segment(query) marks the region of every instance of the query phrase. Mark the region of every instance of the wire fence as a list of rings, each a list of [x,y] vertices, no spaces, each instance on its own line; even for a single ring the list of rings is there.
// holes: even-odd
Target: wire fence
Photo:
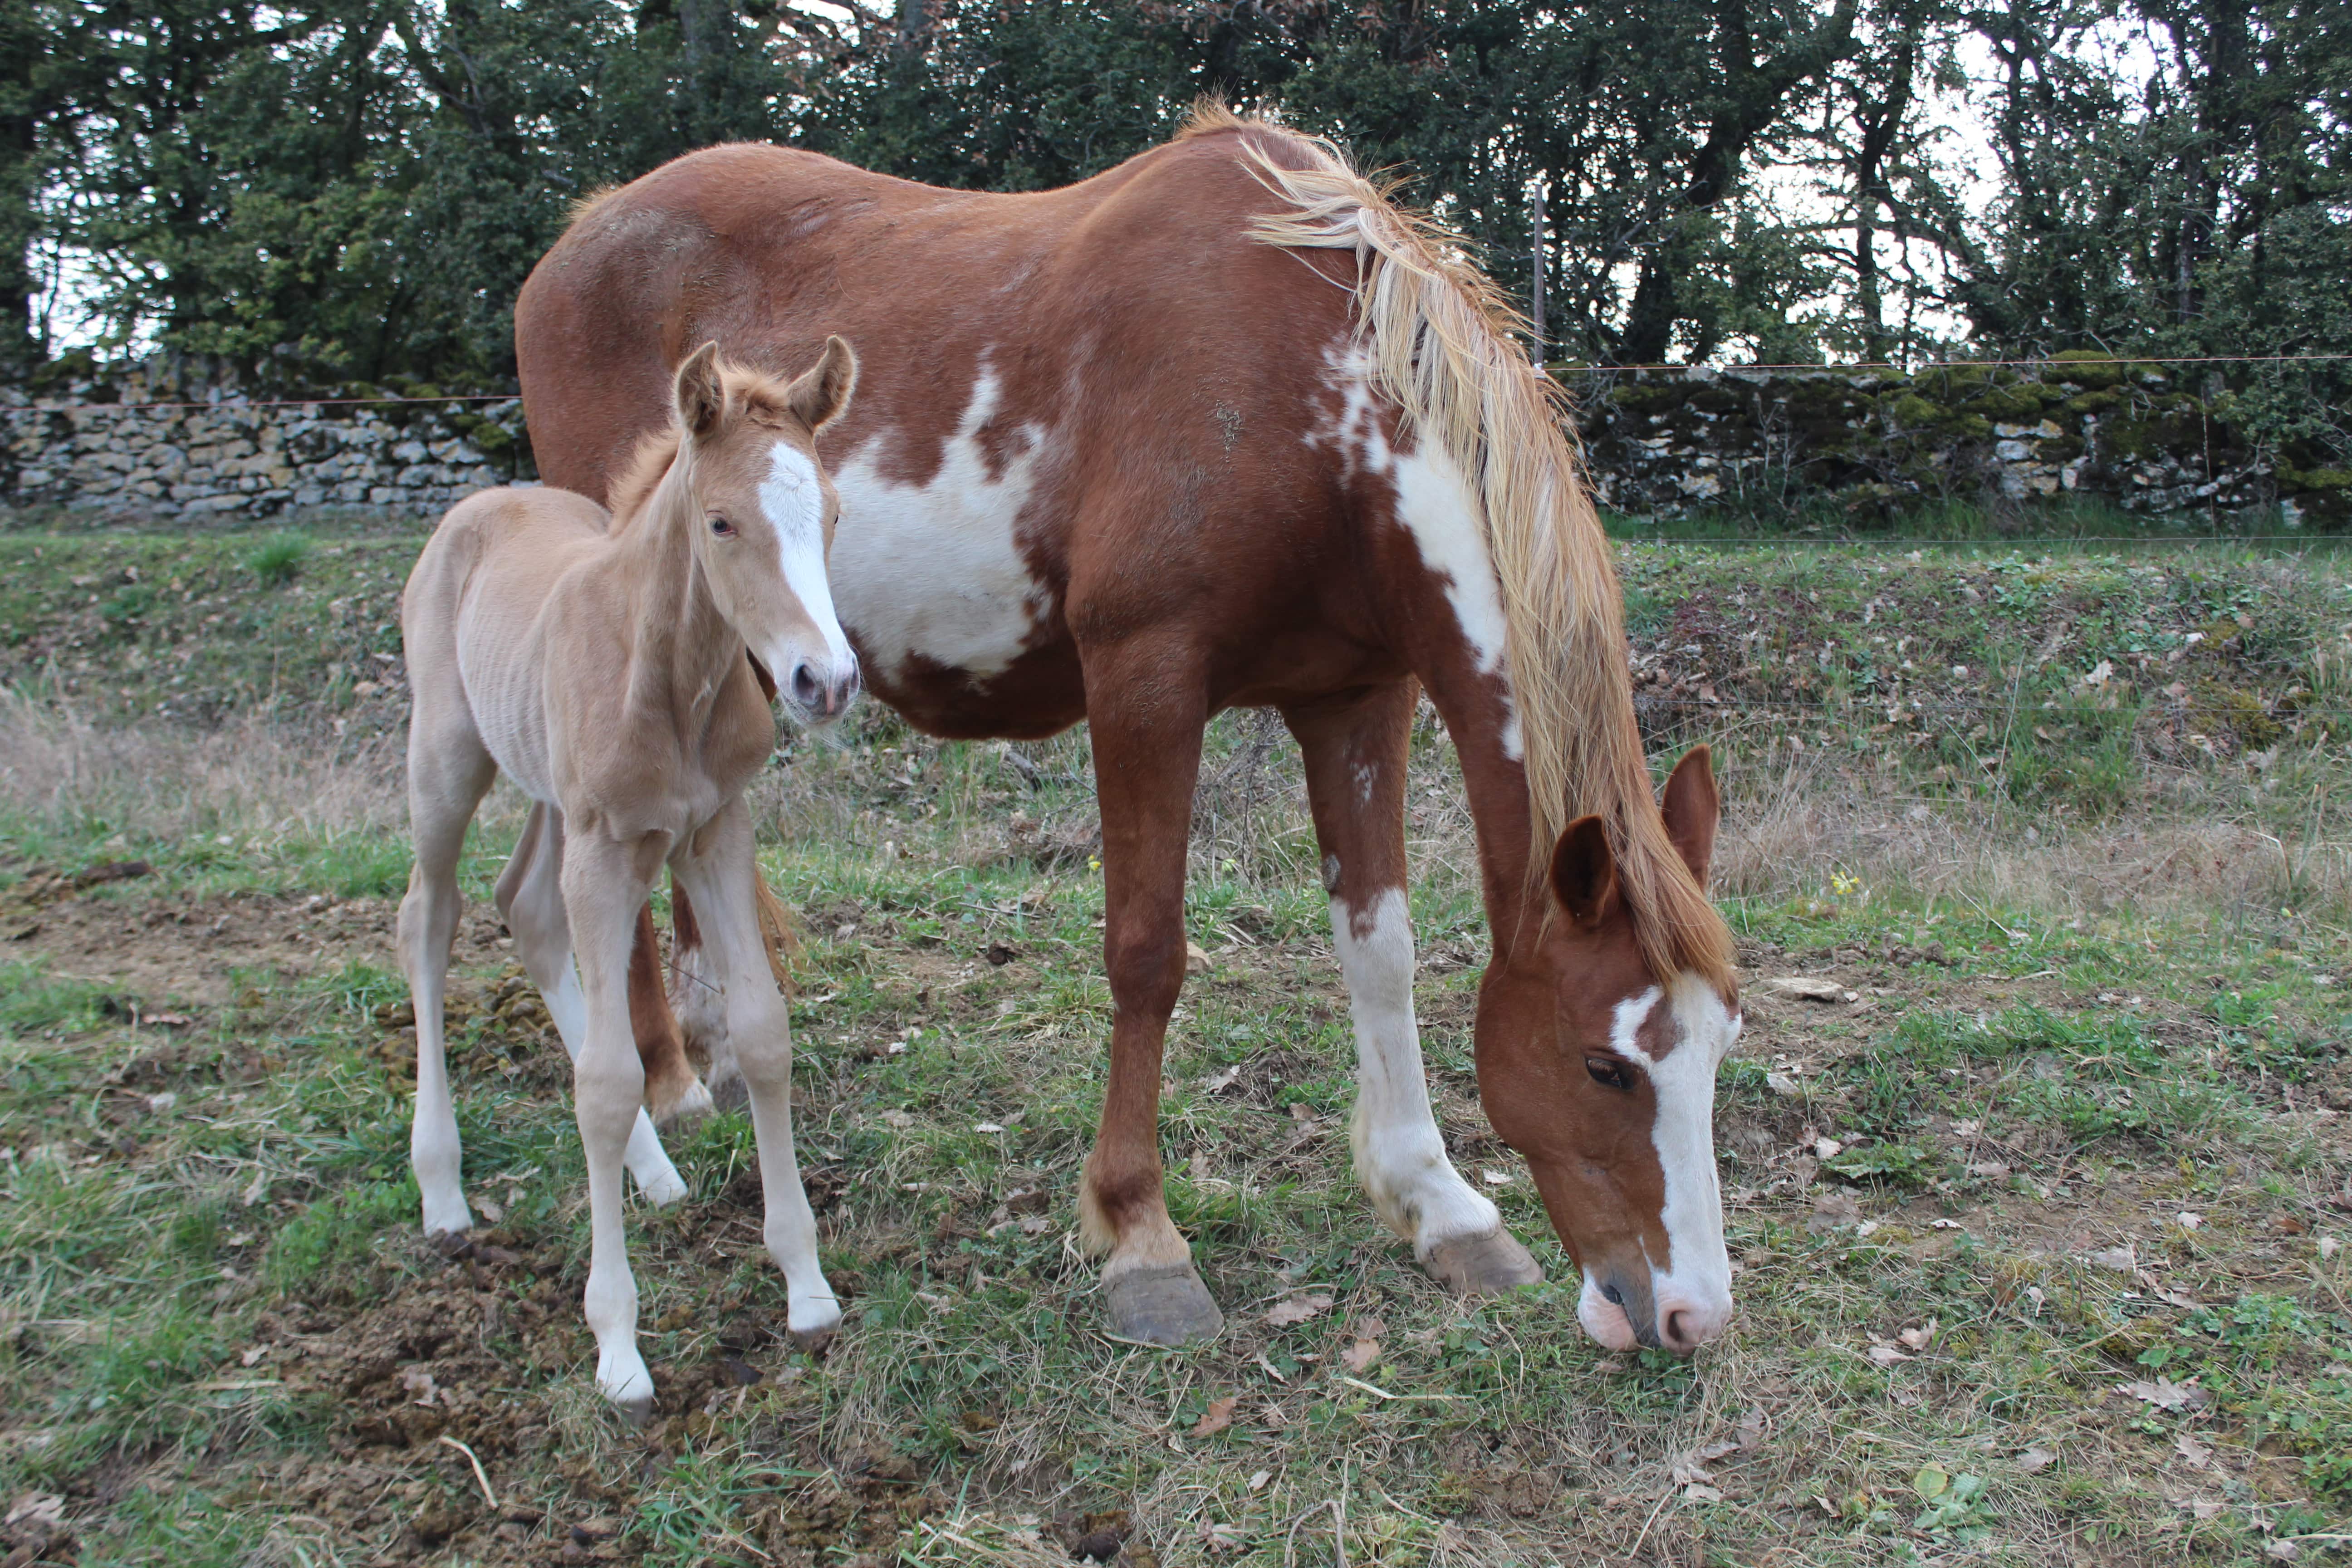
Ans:
[[[1948,370],[1994,369],[2092,372],[2112,367],[2158,365],[2203,366],[2235,364],[2334,363],[2352,362],[2352,353],[2301,353],[2272,355],[2115,356],[2086,360],[2011,359],[1923,361],[1907,365],[1896,363],[1709,364],[1675,363],[1610,364],[1554,362],[1546,367],[1549,373],[1586,375],[1673,373],[1702,374],[1889,373],[1905,375]],[[323,395],[260,399],[234,398],[134,402],[29,403],[0,405],[1,414],[256,409],[313,406],[385,406],[517,401],[520,393],[359,396]]]

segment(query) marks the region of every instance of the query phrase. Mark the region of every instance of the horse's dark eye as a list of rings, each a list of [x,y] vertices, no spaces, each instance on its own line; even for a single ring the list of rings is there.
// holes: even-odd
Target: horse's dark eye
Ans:
[[[722,517],[714,515],[709,518],[709,526],[714,535],[723,538],[735,537],[736,530],[732,523]]]
[[[1634,1079],[1632,1070],[1623,1063],[1612,1058],[1588,1057],[1585,1063],[1589,1074],[1597,1082],[1606,1087],[1622,1091],[1629,1091],[1633,1088]]]

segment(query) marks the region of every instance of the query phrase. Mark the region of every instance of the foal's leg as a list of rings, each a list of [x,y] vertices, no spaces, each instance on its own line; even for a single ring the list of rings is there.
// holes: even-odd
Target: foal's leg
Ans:
[[[409,804],[415,856],[409,889],[398,912],[397,948],[412,994],[417,1037],[416,1089],[410,1156],[422,1199],[422,1224],[427,1235],[464,1232],[473,1222],[462,1188],[460,1138],[446,1070],[443,1005],[446,970],[462,903],[457,872],[467,827],[495,774],[495,765],[463,711],[432,712],[423,693],[412,725],[408,763]]]
[[[1375,1208],[1392,1228],[1413,1244],[1415,1256],[1430,1272],[1456,1291],[1489,1291],[1540,1280],[1542,1271],[1504,1226],[1494,1203],[1467,1184],[1447,1158],[1429,1100],[1412,1003],[1414,949],[1406,898],[1403,802],[1411,723],[1419,685],[1409,679],[1351,700],[1284,709],[1284,717],[1301,744],[1337,950],[1349,996],[1359,1058],[1359,1095],[1350,1131],[1356,1167]]]
[[[572,956],[561,883],[564,836],[561,811],[534,802],[522,836],[496,888],[495,903],[514,936],[522,963],[541,994],[569,1057],[576,1062],[587,1034],[585,1004]],[[652,1120],[641,1107],[628,1139],[624,1163],[646,1200],[661,1207],[686,1196],[688,1188],[664,1151]]]
[[[1086,1162],[1078,1200],[1081,1236],[1090,1249],[1109,1251],[1104,1272],[1112,1330],[1127,1339],[1170,1346],[1214,1335],[1223,1319],[1191,1261],[1189,1246],[1167,1213],[1156,1130],[1164,1037],[1185,971],[1184,892],[1189,827],[1206,705],[1182,680],[1193,663],[1184,648],[1130,643],[1087,654],[1085,671],[1102,830],[1106,896],[1105,955],[1114,1009],[1111,1059],[1097,1143]]]
[[[701,829],[672,864],[676,890],[689,897],[699,914],[702,937],[726,1003],[725,1025],[750,1098],[766,1207],[764,1238],[788,1285],[788,1331],[804,1349],[820,1349],[839,1325],[841,1310],[819,1264],[815,1226],[796,1163],[792,1120],[789,1008],[774,982],[758,915],[753,833],[747,810],[740,795]]]
[[[671,844],[667,833],[617,839],[607,836],[598,823],[569,820],[562,875],[562,898],[581,972],[585,1008],[585,1035],[574,1065],[575,1112],[586,1156],[592,1225],[592,1258],[584,1299],[585,1315],[599,1345],[599,1389],[625,1416],[640,1421],[651,1410],[653,1383],[635,1344],[637,1293],[626,1256],[622,1184],[623,1153],[642,1104],[645,1077],[631,1024],[627,978],[635,915]]]

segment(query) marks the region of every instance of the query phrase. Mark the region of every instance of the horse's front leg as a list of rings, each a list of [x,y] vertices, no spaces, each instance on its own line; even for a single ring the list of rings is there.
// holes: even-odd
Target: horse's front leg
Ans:
[[[725,1007],[725,1030],[750,1098],[766,1208],[764,1240],[787,1281],[789,1333],[803,1349],[820,1350],[839,1326],[841,1310],[819,1263],[815,1225],[796,1163],[791,1106],[792,1049],[788,1005],[776,986],[758,919],[754,839],[747,810],[740,795],[698,833],[672,864],[677,889],[693,902],[707,954],[706,973],[715,975]]]
[[[1198,664],[1187,648],[1134,638],[1108,649],[1088,650],[1085,671],[1102,832],[1106,897],[1105,954],[1114,1011],[1110,1064],[1097,1143],[1086,1162],[1078,1200],[1081,1237],[1090,1249],[1108,1251],[1104,1275],[1112,1330],[1125,1339],[1168,1346],[1209,1338],[1222,1327],[1223,1316],[1192,1264],[1189,1246],[1167,1212],[1156,1128],[1165,1033],[1185,973],[1184,893],[1189,826],[1205,717],[1205,700],[1185,683]]]
[[[1457,1292],[1486,1292],[1541,1280],[1541,1269],[1502,1223],[1494,1203],[1467,1184],[1448,1159],[1428,1096],[1412,999],[1415,956],[1407,900],[1403,813],[1411,721],[1420,689],[1409,679],[1349,702],[1300,705],[1283,711],[1301,746],[1337,951],[1349,997],[1359,1058],[1359,1092],[1350,1132],[1356,1168],[1376,1209],[1392,1228],[1413,1244],[1416,1259]]]
[[[600,823],[569,812],[561,887],[581,976],[585,1015],[584,1039],[574,1063],[575,1112],[586,1156],[592,1226],[591,1266],[584,1298],[585,1317],[598,1342],[598,1387],[624,1415],[640,1422],[651,1412],[653,1382],[636,1345],[637,1292],[626,1255],[622,1185],[625,1152],[641,1106],[645,1082],[629,1010],[628,973],[635,914],[673,841],[666,833],[615,837]]]

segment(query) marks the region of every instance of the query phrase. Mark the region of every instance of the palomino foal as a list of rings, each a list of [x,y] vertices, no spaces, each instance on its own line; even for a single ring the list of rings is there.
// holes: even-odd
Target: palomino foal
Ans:
[[[654,1384],[635,1344],[636,1289],[625,1258],[621,1173],[625,1159],[654,1200],[683,1195],[646,1114],[708,1108],[708,1091],[680,1062],[642,1065],[630,1016],[628,975],[635,916],[664,864],[692,898],[712,954],[736,1060],[749,1089],[767,1206],[765,1238],[789,1285],[788,1330],[804,1344],[828,1337],[841,1314],[819,1266],[814,1225],[795,1163],[790,1111],[788,1012],[767,962],[745,785],[774,748],[775,723],[747,653],[775,678],[796,721],[834,720],[857,691],[858,668],[835,614],[824,568],[838,501],[814,455],[814,433],[845,406],[857,372],[855,355],[836,336],[814,368],[789,384],[724,365],[707,343],[675,375],[671,428],[646,440],[610,516],[586,498],[556,489],[499,489],[470,496],[449,512],[424,551],[403,595],[403,631],[415,699],[407,761],[416,861],[399,920],[400,955],[415,1000],[419,1054],[412,1155],[428,1234],[470,1227],[444,1052],[441,993],[460,903],[456,871],[465,830],[500,769],[535,802],[531,826],[499,889],[499,903],[575,1065],[576,1115],[586,1152],[593,1238],[584,1310],[599,1345],[598,1386],[626,1415],[649,1411]]]

